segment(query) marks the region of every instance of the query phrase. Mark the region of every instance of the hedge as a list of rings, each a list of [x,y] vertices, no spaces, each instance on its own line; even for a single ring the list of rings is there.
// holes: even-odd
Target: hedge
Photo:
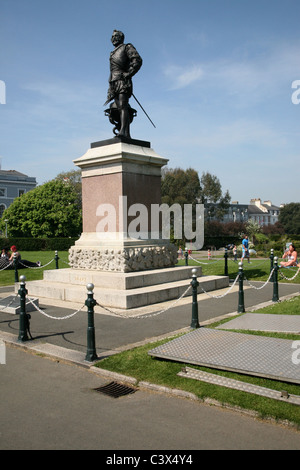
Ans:
[[[11,238],[0,237],[1,248],[9,248],[14,245],[16,246],[19,251],[68,251],[70,247],[74,245],[76,240],[80,237],[72,238],[43,238],[39,239],[33,238],[29,238],[9,237]]]

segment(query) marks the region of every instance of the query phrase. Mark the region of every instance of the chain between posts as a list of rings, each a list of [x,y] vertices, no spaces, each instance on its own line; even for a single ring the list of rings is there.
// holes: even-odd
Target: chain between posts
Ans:
[[[238,278],[239,278],[239,274],[238,274],[233,282],[233,283],[223,295],[215,296],[211,294],[210,295],[207,291],[206,292],[202,286],[201,287],[202,291],[208,296],[212,298],[220,299],[225,297],[233,288],[237,282]]]
[[[82,307],[73,313],[63,317],[58,317],[52,316],[46,313],[37,306],[33,301],[33,300],[28,297],[28,300],[36,310],[45,316],[50,319],[57,320],[65,320],[71,318],[77,314],[78,313],[82,311],[85,305],[84,303],[82,306]]]
[[[88,348],[86,358],[87,361],[94,361],[97,357],[95,343],[94,310],[96,305],[117,316],[124,318],[128,318],[143,319],[156,316],[167,311],[175,306],[189,291],[192,287],[192,317],[191,328],[199,328],[198,309],[197,297],[199,284],[197,280],[197,269],[192,269],[192,280],[189,286],[177,300],[165,308],[157,312],[141,315],[124,315],[110,309],[102,305],[95,300],[93,292],[94,284],[87,284],[88,297],[84,305],[74,313],[63,317],[55,317],[43,312],[40,308],[36,306],[32,299],[28,298],[28,301],[32,304],[35,309],[50,319],[59,320],[63,320],[71,318],[81,311],[86,305],[88,308],[88,329],[87,336]],[[239,272],[235,280],[226,293],[220,296],[213,296],[209,294],[201,287],[203,292],[211,297],[220,299],[226,296],[233,288],[238,280],[239,282],[239,292],[238,313],[245,312],[243,284],[245,278],[251,287],[257,290],[259,290],[265,287],[272,278],[273,285],[273,296],[272,301],[276,302],[279,301],[278,288],[278,275],[279,269],[278,262],[278,258],[274,256],[271,272],[266,282],[260,287],[253,286],[244,276],[243,267],[243,263],[239,262]],[[26,280],[25,276],[20,276],[21,285],[18,293],[20,300],[19,335],[18,340],[23,342],[29,340],[28,335],[32,338],[30,331],[30,315],[26,313],[26,297],[28,293],[25,282]],[[286,280],[292,280],[300,273],[300,267],[292,278],[286,278],[280,273]],[[6,308],[13,302],[14,298],[10,303]]]
[[[264,288],[270,281],[272,282],[273,282],[273,275],[275,270],[274,266],[270,274],[268,279],[267,280],[262,286],[258,287],[255,286],[251,284],[249,280],[245,277],[244,278],[247,282],[250,287],[256,290],[260,290]],[[270,280],[272,279],[272,281]]]
[[[183,297],[185,297],[191,288],[191,284],[182,295],[171,305],[157,312],[141,315],[130,315],[124,314],[114,311],[108,307],[102,305],[98,302],[97,301],[96,305],[109,312],[117,316],[124,318],[143,319],[152,317],[157,316],[163,313],[164,313],[175,306]]]
[[[281,277],[282,278],[289,281],[294,280],[298,275],[300,271],[300,268],[298,268],[298,269],[294,276],[290,278],[287,277],[283,275],[283,274],[280,270],[279,273]]]

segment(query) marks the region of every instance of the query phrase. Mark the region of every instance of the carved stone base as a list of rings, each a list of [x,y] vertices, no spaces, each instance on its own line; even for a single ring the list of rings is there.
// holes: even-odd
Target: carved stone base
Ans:
[[[73,246],[69,251],[69,264],[74,269],[84,269],[127,273],[152,269],[173,267],[177,262],[177,250],[175,246],[170,244],[161,246],[141,246],[101,248],[81,247]]]

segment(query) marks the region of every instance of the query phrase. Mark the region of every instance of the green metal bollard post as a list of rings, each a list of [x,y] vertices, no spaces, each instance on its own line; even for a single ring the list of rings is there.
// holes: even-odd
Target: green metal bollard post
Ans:
[[[18,258],[16,253],[14,253],[13,261],[15,276],[15,283],[19,282],[18,269]]]
[[[227,276],[228,276],[228,250],[229,249],[225,248],[225,256],[224,254],[225,262],[224,275]]]
[[[26,312],[26,296],[28,292],[26,288],[26,282],[25,284],[26,279],[24,275],[20,276],[20,288],[18,292],[18,293],[20,297],[20,306],[19,327],[19,335],[18,340],[22,342],[28,341],[29,340],[28,336],[29,326],[29,318]]]
[[[272,300],[273,302],[277,302],[279,301],[278,282],[278,269],[279,271],[278,264],[278,257],[274,257],[274,264],[273,283],[273,296]]]
[[[88,308],[88,318],[87,341],[87,351],[85,359],[87,361],[92,362],[97,359],[96,347],[95,342],[95,337],[94,314],[94,307],[97,303],[94,299],[93,288],[94,290],[94,284],[87,284],[88,297],[85,303]]]
[[[55,251],[55,259],[56,269],[60,269],[59,268],[58,260],[59,261],[58,251]]]
[[[192,304],[192,313],[191,328],[199,328],[200,326],[198,316],[198,310],[197,293],[197,289],[199,285],[199,283],[197,280],[197,269],[193,268],[195,269],[192,269],[192,279],[191,283],[192,289],[192,295],[193,299]]]
[[[185,253],[184,257],[185,255],[185,265],[188,266],[188,252],[186,249]]]
[[[245,312],[244,300],[243,281],[244,274],[243,273],[243,264],[241,261],[239,264],[239,289],[238,308],[238,313],[242,313]]]
[[[274,251],[275,250],[271,249],[270,260],[270,273],[272,272],[274,265]],[[274,282],[274,273],[273,273],[270,279],[270,282]]]

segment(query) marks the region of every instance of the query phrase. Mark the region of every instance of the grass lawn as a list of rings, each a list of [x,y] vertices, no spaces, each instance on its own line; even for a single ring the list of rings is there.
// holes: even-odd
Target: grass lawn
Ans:
[[[278,314],[299,315],[300,315],[300,296],[299,296],[292,298],[283,302],[275,303],[269,306],[257,311],[257,313]]]
[[[48,264],[51,260],[54,260],[55,252],[47,251],[29,251],[31,252],[22,251],[21,253],[22,259],[35,262],[40,260],[42,267],[37,269],[30,268],[22,269],[18,270],[19,276],[25,275],[27,281],[43,279],[43,270],[50,270],[56,268],[55,260]],[[14,269],[8,269],[0,271],[0,286],[14,285],[15,275]],[[59,269],[67,268],[68,256],[68,252],[58,252],[59,259]]]
[[[246,261],[243,265],[244,275],[246,279],[256,281],[266,281],[270,274],[270,260],[268,259],[252,258],[249,265]],[[211,260],[194,258],[194,255],[191,256],[195,259],[188,259],[189,266],[194,267],[202,267],[202,275],[224,275],[225,265],[224,257],[221,255],[217,258]],[[300,283],[300,272],[292,281],[291,279],[297,272],[299,268],[282,268],[278,275],[278,282],[287,282]],[[235,279],[239,270],[239,261],[235,263],[232,259],[228,259],[228,274],[230,279]],[[179,260],[178,265],[185,266],[185,260]],[[285,278],[281,276],[280,272],[282,273]]]

